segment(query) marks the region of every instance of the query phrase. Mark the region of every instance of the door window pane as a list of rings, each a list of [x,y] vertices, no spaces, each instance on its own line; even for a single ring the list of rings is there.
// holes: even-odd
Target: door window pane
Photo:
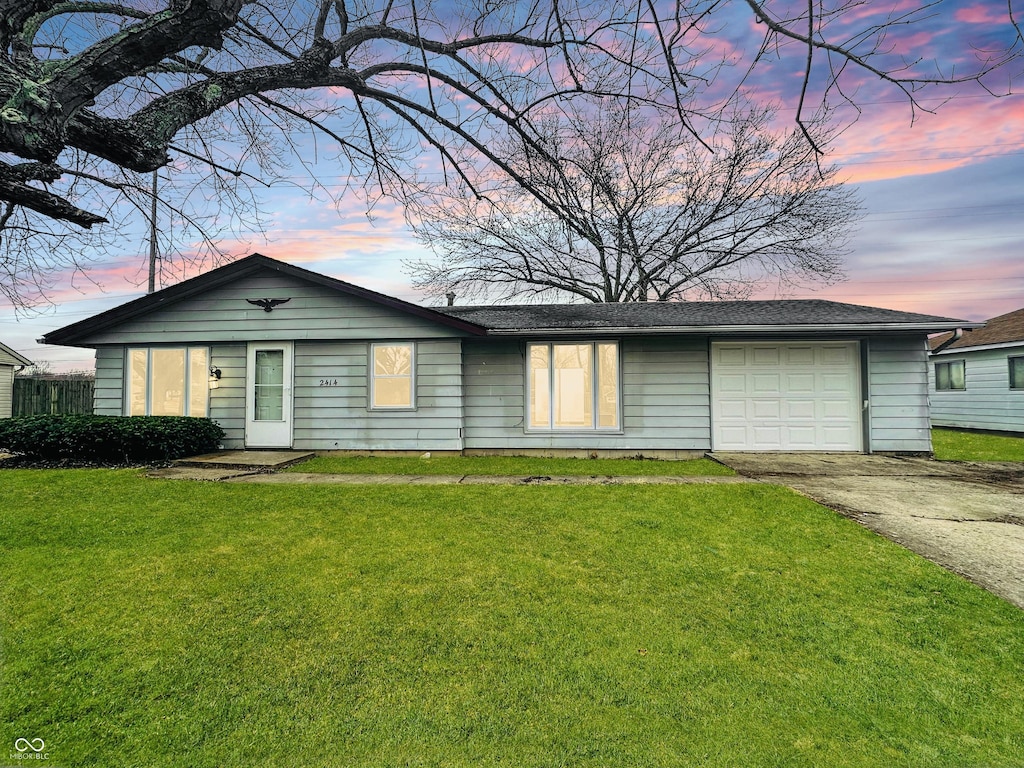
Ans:
[[[256,421],[283,421],[284,393],[284,349],[270,349],[268,350],[257,350],[255,354],[255,371],[254,394],[255,402],[254,417]]]

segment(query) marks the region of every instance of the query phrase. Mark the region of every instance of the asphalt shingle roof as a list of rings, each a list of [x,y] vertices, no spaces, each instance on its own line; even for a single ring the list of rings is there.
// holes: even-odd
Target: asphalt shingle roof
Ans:
[[[964,334],[962,338],[949,345],[946,349],[955,349],[1016,342],[1024,342],[1024,308],[987,320],[985,327],[974,330]],[[934,349],[950,337],[949,333],[930,339],[931,348]]]
[[[650,329],[726,327],[779,327],[870,326],[906,325],[916,327],[933,326],[936,331],[964,324],[956,319],[820,300],[775,300],[767,301],[660,302],[589,304],[552,304],[449,307],[435,308],[440,312],[497,332],[531,331],[551,329],[566,330]]]

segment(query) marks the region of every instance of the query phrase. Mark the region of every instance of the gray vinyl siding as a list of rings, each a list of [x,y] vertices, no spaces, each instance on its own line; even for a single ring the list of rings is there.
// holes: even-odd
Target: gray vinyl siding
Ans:
[[[867,342],[870,451],[875,452],[928,452],[932,451],[928,398],[927,351],[924,337],[874,338]]]
[[[464,342],[465,408],[465,440],[467,449],[600,449],[623,450],[706,450],[710,448],[710,406],[707,340],[675,337],[630,339],[620,341],[620,397],[622,428],[620,432],[576,431],[570,433],[548,432],[527,432],[524,428],[526,405],[525,341],[516,340],[468,340]]]
[[[209,417],[222,427],[226,434],[221,444],[227,449],[240,449],[244,447],[246,392],[246,378],[247,344],[233,345],[213,344],[210,348],[210,367],[221,370],[221,378],[216,389],[210,391]]]
[[[12,414],[13,385],[14,371],[13,366],[7,365],[0,365],[0,418],[9,418]]]
[[[1024,390],[1010,390],[1008,358],[1024,356],[1024,346],[1021,347],[945,353],[930,358],[928,369],[932,417],[932,424],[942,426],[1014,432],[1024,432]],[[936,391],[935,386],[935,363],[964,359],[966,389]]]
[[[418,341],[415,352],[415,410],[369,410],[369,342],[307,342],[295,344],[294,448],[308,450],[461,450],[462,420],[461,350],[459,339]],[[321,380],[332,382],[329,386],[321,386]]]
[[[268,272],[243,278],[228,286],[223,286],[103,330],[82,341],[84,345],[120,344],[124,345],[177,344],[204,344],[222,342],[387,338],[412,339],[461,336],[463,332],[374,302],[281,274]],[[289,302],[268,312],[246,301],[261,298],[290,298]]]
[[[125,352],[123,347],[101,347],[96,349],[96,363],[93,413],[97,415],[116,416],[124,415],[126,411],[124,401],[124,387],[125,371],[124,366]]]

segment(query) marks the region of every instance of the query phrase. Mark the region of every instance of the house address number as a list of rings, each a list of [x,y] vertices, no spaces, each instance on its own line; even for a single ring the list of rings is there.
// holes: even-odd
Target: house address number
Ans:
[[[338,386],[338,379],[334,378],[320,378],[319,381],[319,387],[333,387]]]

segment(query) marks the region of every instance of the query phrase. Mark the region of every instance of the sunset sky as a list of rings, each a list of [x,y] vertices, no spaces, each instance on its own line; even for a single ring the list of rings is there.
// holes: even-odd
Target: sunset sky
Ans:
[[[841,176],[859,189],[866,212],[852,239],[852,252],[846,264],[847,280],[833,286],[765,293],[757,298],[818,298],[975,320],[986,319],[1024,306],[1024,95],[994,99],[967,87],[927,97],[923,104],[937,108],[936,114],[919,113],[912,126],[910,108],[897,92],[868,85],[857,98],[864,114],[836,142],[829,158],[842,168]],[[425,255],[425,251],[406,230],[400,210],[379,205],[372,222],[366,218],[364,205],[355,199],[340,211],[292,187],[268,192],[264,209],[273,212],[269,242],[254,238],[247,249],[414,302],[423,301],[411,289],[401,262]],[[124,244],[122,256],[91,271],[89,280],[68,275],[50,297],[55,306],[39,308],[38,314],[17,313],[8,305],[0,305],[0,340],[34,361],[47,361],[57,370],[92,368],[92,351],[36,345],[40,335],[140,296],[145,289],[147,245],[141,234],[138,242]],[[961,30],[990,25],[990,3],[963,3],[954,16]],[[778,78],[761,81],[759,89],[791,106],[799,78]],[[963,38],[946,28],[919,28],[920,46],[963,45]]]

